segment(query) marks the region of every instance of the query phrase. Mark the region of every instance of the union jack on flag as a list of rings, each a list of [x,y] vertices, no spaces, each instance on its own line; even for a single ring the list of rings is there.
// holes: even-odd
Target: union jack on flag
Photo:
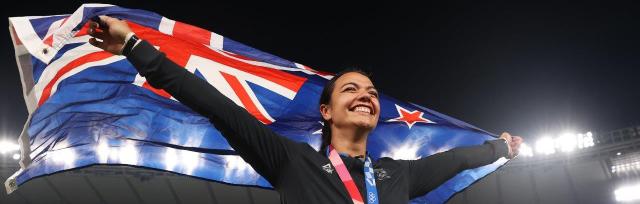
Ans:
[[[21,169],[4,183],[9,193],[32,178],[96,164],[113,165],[130,165],[178,173],[220,182],[251,186],[272,187],[269,183],[257,173],[237,155],[208,119],[195,113],[162,90],[153,89],[123,56],[116,56],[88,44],[87,21],[95,16],[106,15],[126,20],[135,33],[155,46],[172,60],[208,82],[233,101],[276,132],[292,140],[307,143],[318,149],[321,142],[320,131],[322,126],[317,103],[323,86],[332,75],[252,48],[215,33],[187,24],[169,19],[152,12],[101,4],[84,4],[71,15],[10,17],[10,29],[29,116],[19,140],[22,148]],[[381,113],[378,127],[369,135],[368,150],[373,159],[388,157],[396,159],[416,159],[461,146],[477,145],[494,138],[491,134],[463,122],[415,104],[399,101],[383,94],[380,97]],[[444,203],[454,194],[501,166],[507,160],[499,160],[492,164],[464,171],[424,196],[413,200],[414,203]]]

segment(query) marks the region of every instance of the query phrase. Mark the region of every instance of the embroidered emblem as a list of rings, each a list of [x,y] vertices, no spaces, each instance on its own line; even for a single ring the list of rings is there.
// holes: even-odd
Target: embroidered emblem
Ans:
[[[322,165],[323,170],[330,174],[331,174],[335,171],[334,170],[329,162],[328,164],[327,164],[323,166]]]
[[[379,169],[374,169],[376,176],[376,177],[379,181],[383,181],[382,180],[390,178],[390,177],[385,169],[381,168]]]

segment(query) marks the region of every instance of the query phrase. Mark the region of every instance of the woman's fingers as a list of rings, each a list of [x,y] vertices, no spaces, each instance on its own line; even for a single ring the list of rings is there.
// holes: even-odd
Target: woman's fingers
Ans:
[[[513,151],[513,155],[514,157],[518,155],[519,153],[519,148],[521,145],[523,141],[523,139],[521,137],[517,136],[512,136],[512,143],[510,145]]]
[[[103,16],[99,16],[100,20],[107,26],[110,26],[119,21],[119,19],[110,17],[109,16],[101,15]]]
[[[102,40],[106,40],[109,36],[103,31],[98,31],[94,28],[89,27],[88,34],[93,37]]]
[[[500,137],[500,138],[504,139],[509,143],[507,144],[511,144],[513,139],[512,140],[512,136],[509,133],[505,132],[503,132],[501,136]]]
[[[119,42],[124,41],[125,38],[128,33],[132,32],[132,31],[127,24],[126,21],[115,18],[114,18],[107,16],[99,16],[100,20],[104,25],[105,29],[104,29],[107,34],[115,40],[115,42]]]
[[[99,19],[89,21],[89,26],[88,33],[92,38],[88,39],[90,44],[97,47],[109,52],[115,55],[121,54],[120,52],[124,43],[124,39],[129,32],[132,32],[125,21],[119,20],[119,19],[106,16],[98,16]]]
[[[514,145],[518,146],[519,147],[523,142],[523,141],[522,137],[517,136],[513,136],[512,138]]]
[[[502,133],[500,137],[501,139],[505,139],[507,142],[509,150],[509,157],[511,158],[515,158],[519,153],[519,148],[521,145],[523,141],[523,139],[519,136],[511,136],[509,133],[505,132],[503,133]]]
[[[99,48],[104,49],[102,50],[106,49],[106,45],[102,42],[99,41],[95,38],[90,38],[89,41],[90,44]]]
[[[103,39],[104,37],[103,33],[102,35],[100,34],[105,32],[103,31],[105,30],[98,30],[99,26],[98,22],[90,21],[89,24],[88,34],[93,37],[98,37],[96,38]]]
[[[97,27],[97,23],[93,21],[89,21],[89,25],[88,32],[89,35],[93,36],[95,32],[98,32],[96,31]]]

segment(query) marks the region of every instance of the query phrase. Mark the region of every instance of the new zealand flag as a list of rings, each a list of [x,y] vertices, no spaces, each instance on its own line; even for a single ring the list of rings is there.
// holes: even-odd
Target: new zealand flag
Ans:
[[[137,166],[173,172],[216,181],[250,186],[271,187],[269,183],[257,173],[237,155],[207,118],[199,115],[177,101],[164,91],[152,88],[123,56],[116,56],[88,44],[87,20],[99,15],[107,15],[126,20],[137,35],[153,44],[173,61],[207,81],[274,131],[292,140],[307,143],[318,149],[321,142],[321,117],[318,110],[318,101],[323,85],[333,76],[252,48],[212,32],[190,25],[172,20],[151,12],[100,4],[84,4],[71,15],[24,17],[10,18],[10,28],[22,81],[25,100],[30,114],[20,139],[22,150],[21,169],[5,182],[7,190],[12,191],[32,178],[96,164]],[[463,122],[418,105],[400,101],[382,94],[380,98],[381,112],[378,126],[369,136],[367,147],[372,158],[416,159],[461,146],[477,145],[494,138],[491,134]],[[493,164],[464,171],[424,196],[412,201],[416,203],[443,203],[456,193],[504,164],[506,160],[502,159]]]

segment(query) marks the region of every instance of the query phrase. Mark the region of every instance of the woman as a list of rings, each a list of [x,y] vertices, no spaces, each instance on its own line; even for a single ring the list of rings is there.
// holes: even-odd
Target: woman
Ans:
[[[224,136],[240,156],[273,185],[279,193],[283,203],[407,203],[411,199],[425,194],[463,170],[489,164],[501,157],[514,158],[523,139],[503,133],[500,140],[489,141],[482,145],[455,149],[417,160],[395,160],[383,158],[373,162],[366,154],[366,143],[368,134],[374,129],[378,121],[380,110],[377,91],[367,74],[357,71],[342,72],[328,82],[323,91],[319,109],[324,120],[322,149],[319,153],[307,144],[294,142],[278,135],[223,95],[215,88],[165,57],[166,56],[144,40],[139,40],[124,21],[105,16],[100,16],[101,23],[91,22],[89,32],[93,38],[88,42],[114,54],[123,54],[147,80],[153,87],[165,90],[182,103],[209,119]],[[376,176],[373,172],[386,172]]]

